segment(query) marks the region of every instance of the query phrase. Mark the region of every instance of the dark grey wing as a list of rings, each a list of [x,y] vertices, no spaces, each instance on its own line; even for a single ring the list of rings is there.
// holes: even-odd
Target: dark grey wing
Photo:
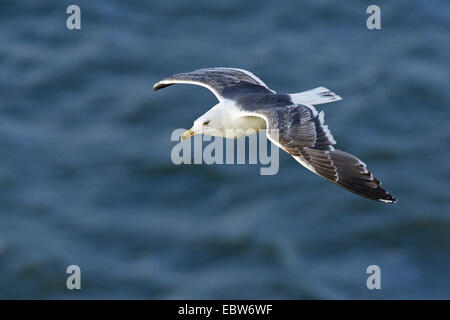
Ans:
[[[166,78],[156,83],[153,88],[156,90],[178,83],[199,85],[207,88],[212,91],[219,101],[226,99],[235,99],[241,96],[253,93],[264,93],[268,94],[276,92],[266,87],[268,86],[256,76],[250,72],[242,69],[215,67],[217,68],[208,68],[196,70],[192,72],[176,74]]]
[[[252,115],[258,115],[266,119],[268,139],[290,154],[299,162],[308,169],[317,174],[324,177],[335,184],[359,195],[367,198],[384,202],[396,202],[395,198],[382,188],[379,180],[375,178],[362,161],[350,154],[334,148],[336,142],[324,122],[324,114],[322,110],[319,114],[313,106],[296,105],[284,106],[282,104],[254,111]]]

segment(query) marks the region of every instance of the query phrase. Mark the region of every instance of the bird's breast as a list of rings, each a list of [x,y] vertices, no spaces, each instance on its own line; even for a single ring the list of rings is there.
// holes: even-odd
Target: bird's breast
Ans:
[[[237,118],[234,122],[232,126],[228,127],[226,131],[224,136],[227,138],[238,138],[249,135],[257,133],[262,129],[266,129],[266,125],[265,121],[261,118],[253,116],[246,116]]]

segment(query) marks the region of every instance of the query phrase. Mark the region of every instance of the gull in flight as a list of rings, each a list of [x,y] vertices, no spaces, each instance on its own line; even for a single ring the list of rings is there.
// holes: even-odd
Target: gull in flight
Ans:
[[[387,203],[393,203],[397,200],[381,186],[381,182],[373,176],[364,163],[355,156],[334,148],[336,142],[324,121],[324,111],[318,112],[314,106],[321,104],[343,100],[339,96],[325,88],[321,87],[295,94],[280,94],[271,89],[261,80],[250,72],[242,69],[217,67],[196,70],[192,72],[176,74],[166,78],[156,83],[153,88],[157,90],[178,83],[199,85],[211,90],[220,102],[194,121],[193,127],[182,135],[180,139],[184,140],[194,135],[204,133],[227,138],[236,138],[236,132],[242,132],[242,136],[250,129],[259,130],[266,129],[267,138],[280,148],[289,153],[292,157],[309,170],[327,179],[337,185],[363,197]],[[233,136],[227,136],[232,130]],[[278,132],[277,137],[271,132]]]

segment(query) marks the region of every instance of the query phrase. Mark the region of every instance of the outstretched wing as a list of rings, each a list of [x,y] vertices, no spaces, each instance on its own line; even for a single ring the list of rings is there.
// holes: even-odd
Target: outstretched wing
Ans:
[[[288,153],[309,170],[350,191],[367,198],[389,203],[396,202],[396,199],[381,187],[381,182],[373,176],[362,161],[350,154],[334,148],[336,142],[324,122],[324,114],[322,110],[319,114],[313,106],[301,105],[296,104],[288,106],[280,104],[252,112],[248,115],[263,117],[267,124],[267,135],[270,140]]]
[[[235,99],[240,96],[252,93],[276,93],[267,87],[267,85],[256,76],[250,72],[242,69],[215,67],[217,68],[208,68],[196,70],[192,72],[176,74],[166,78],[156,83],[153,88],[156,90],[178,83],[199,85],[207,88],[212,91],[219,101],[226,99]]]

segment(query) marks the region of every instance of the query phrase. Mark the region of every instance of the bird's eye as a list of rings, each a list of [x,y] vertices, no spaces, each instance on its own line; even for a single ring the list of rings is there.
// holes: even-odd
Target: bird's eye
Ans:
[[[208,120],[204,122],[203,125],[205,125],[205,126],[209,124],[210,122],[210,120]]]

